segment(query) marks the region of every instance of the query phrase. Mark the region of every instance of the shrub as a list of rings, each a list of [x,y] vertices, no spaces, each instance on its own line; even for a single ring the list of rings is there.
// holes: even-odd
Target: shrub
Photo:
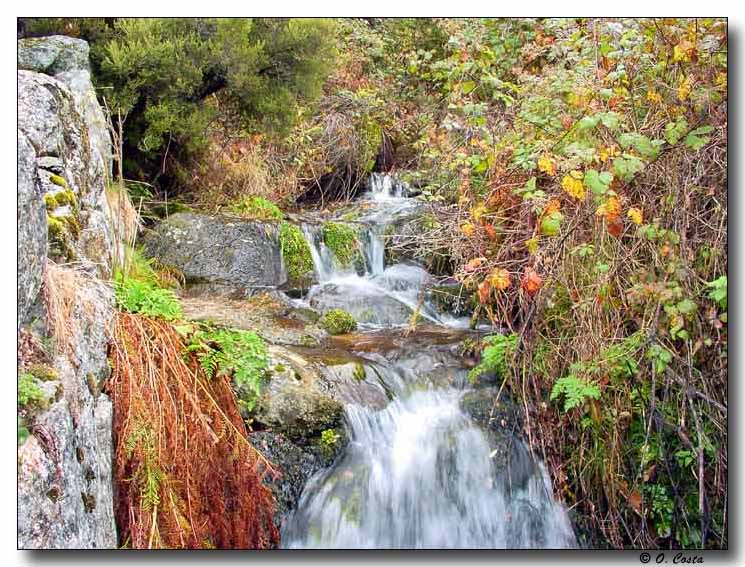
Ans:
[[[298,227],[283,221],[280,227],[279,239],[282,254],[289,277],[292,282],[298,283],[311,274],[314,268],[310,247],[304,237],[303,233]]]
[[[263,197],[257,196],[252,196],[244,199],[238,203],[231,207],[232,211],[238,214],[252,218],[267,220],[273,220],[271,219],[283,220],[283,214],[276,204]]]
[[[322,232],[323,240],[326,245],[332,252],[337,261],[344,267],[352,265],[360,256],[360,250],[358,238],[358,230],[354,227],[350,225],[336,222],[326,222],[323,226]]]
[[[341,309],[332,309],[324,314],[319,320],[319,325],[332,335],[336,335],[348,333],[357,329],[357,323],[351,314]]]

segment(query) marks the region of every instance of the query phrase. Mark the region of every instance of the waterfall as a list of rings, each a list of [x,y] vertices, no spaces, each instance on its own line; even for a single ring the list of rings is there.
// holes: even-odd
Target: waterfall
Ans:
[[[511,436],[493,451],[494,433],[480,429],[460,407],[467,375],[458,350],[458,343],[436,343],[434,334],[422,343],[407,337],[394,351],[352,352],[366,360],[366,372],[377,377],[383,390],[395,399],[380,409],[353,402],[345,407],[350,442],[332,467],[316,474],[306,486],[297,508],[282,528],[282,545],[291,548],[563,548],[577,546],[565,509],[552,498],[550,483],[543,465],[535,461],[521,441]],[[389,176],[373,175],[363,201],[361,243],[366,261],[365,274],[340,269],[331,252],[322,244],[318,229],[308,225],[302,228],[310,245],[319,282],[309,290],[307,302],[320,311],[338,307],[351,312],[365,331],[406,325],[415,309],[422,321],[450,327],[467,327],[467,321],[438,313],[423,295],[432,278],[423,268],[409,262],[385,266],[384,234],[388,226],[414,205],[405,186]]]

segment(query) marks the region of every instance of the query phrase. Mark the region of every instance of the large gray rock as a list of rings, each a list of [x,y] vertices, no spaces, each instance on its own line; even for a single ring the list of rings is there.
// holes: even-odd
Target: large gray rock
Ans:
[[[36,168],[36,154],[27,137],[19,130],[18,135],[18,160],[17,164],[18,186],[18,207],[17,211],[18,227],[18,254],[17,277],[18,312],[18,326],[26,326],[32,318],[32,308],[36,302],[43,278],[43,270],[47,254],[47,226],[45,209],[42,202],[41,188]]]
[[[35,38],[19,39],[17,56],[18,68],[54,76],[58,73],[76,70],[89,70],[89,44],[83,40],[66,36],[57,35]]]
[[[18,71],[18,326],[28,344],[46,344],[47,353],[26,348],[19,350],[19,371],[33,374],[40,361],[49,369],[48,377],[36,379],[44,392],[55,394],[42,404],[20,407],[19,414],[31,434],[18,451],[18,546],[25,549],[64,548],[116,548],[117,540],[113,514],[111,403],[99,388],[108,375],[107,347],[114,300],[112,290],[100,281],[110,276],[114,241],[110,212],[105,193],[111,153],[108,137],[101,134],[103,116],[90,82],[85,41],[55,37],[23,41],[19,47],[19,67],[35,69]],[[46,313],[42,307],[47,299],[56,297],[58,305],[73,305],[54,336],[45,335],[55,308]],[[59,261],[74,261],[76,268],[48,265],[47,256]],[[60,80],[36,71],[57,74]]]
[[[233,217],[204,215],[189,213],[177,213],[159,224],[145,236],[144,242],[146,253],[163,263],[176,268],[182,272],[187,282],[194,283],[212,282],[243,288],[257,289],[278,287],[288,282],[282,261],[276,223],[245,220]]]
[[[104,112],[99,104],[91,79],[89,63],[89,47],[86,41],[65,36],[49,36],[41,38],[29,38],[18,41],[18,69],[33,71],[55,77],[68,86],[75,99],[77,109],[87,125],[90,138],[94,151],[91,157],[95,160],[101,160],[105,171],[111,175],[112,157],[111,141]]]
[[[29,71],[18,71],[18,127],[36,153],[36,174],[43,194],[58,195],[69,189],[74,194],[75,204],[51,208],[49,215],[61,222],[62,230],[55,233],[57,241],[54,256],[64,261],[86,262],[101,277],[109,277],[113,240],[109,209],[105,194],[107,174],[104,161],[94,146],[86,120],[79,110],[73,93],[64,83],[49,76]],[[38,200],[34,206],[45,208],[44,201]]]
[[[113,297],[109,287],[88,277],[82,277],[75,288],[77,303],[66,326],[68,348],[59,346],[51,364],[54,379],[44,383],[45,390],[51,389],[59,393],[48,407],[23,411],[32,434],[19,449],[18,500],[18,546],[25,549],[114,548],[117,543],[113,512],[112,459],[112,403],[99,389],[109,372],[107,356],[108,330],[111,322]]]

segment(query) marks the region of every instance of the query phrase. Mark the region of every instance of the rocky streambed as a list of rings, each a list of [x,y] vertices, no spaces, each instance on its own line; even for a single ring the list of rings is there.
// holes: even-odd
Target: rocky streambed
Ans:
[[[180,299],[187,319],[254,331],[268,343],[270,375],[252,411],[245,415],[252,427],[251,440],[275,465],[280,474],[267,480],[278,502],[276,521],[285,547],[358,548],[458,547],[463,548],[570,547],[576,544],[571,524],[562,506],[553,500],[548,476],[520,439],[520,413],[495,383],[486,376],[472,384],[467,376],[475,361],[463,356],[465,342],[496,329],[470,330],[467,316],[447,310],[431,293],[438,282],[417,262],[385,253],[393,228],[409,222],[422,212],[421,203],[392,177],[374,175],[363,198],[325,218],[310,210],[294,217],[313,261],[313,270],[300,282],[289,273],[280,240],[281,222],[179,213],[162,222],[145,238],[145,250],[163,264],[177,267],[187,282]],[[338,308],[352,314],[358,325],[355,331],[331,337],[319,326],[319,317]],[[346,259],[324,231],[340,225],[352,227],[357,250]]]

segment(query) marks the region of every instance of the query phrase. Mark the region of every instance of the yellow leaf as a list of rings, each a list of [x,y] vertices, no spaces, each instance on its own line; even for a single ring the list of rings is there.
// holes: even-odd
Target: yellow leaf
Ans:
[[[537,237],[533,237],[525,242],[526,247],[531,254],[535,254],[536,253],[539,241]]]
[[[544,216],[548,216],[555,212],[559,212],[561,207],[561,202],[557,199],[550,199],[547,203],[544,209],[543,214]]]
[[[467,222],[460,226],[461,231],[464,235],[468,237],[472,237],[475,233],[475,227],[472,223],[468,222]]]
[[[677,89],[677,95],[678,99],[682,102],[686,100],[689,96],[691,91],[692,86],[691,85],[691,81],[690,77],[686,77],[681,80]]]
[[[643,216],[642,211],[638,208],[634,207],[627,210],[627,216],[633,223],[637,225],[641,225],[643,221]]]
[[[562,180],[561,185],[565,192],[577,200],[584,200],[585,196],[585,189],[582,180],[583,176],[582,172],[575,170],[564,176]]]
[[[503,290],[509,288],[511,284],[511,280],[509,272],[507,270],[500,268],[495,268],[489,276],[489,281],[492,287],[498,290]]]
[[[554,161],[549,157],[544,155],[538,159],[538,168],[540,171],[552,176],[556,175],[556,165]]]
[[[471,214],[474,220],[479,221],[483,215],[487,212],[487,209],[485,205],[481,204],[472,209]]]
[[[647,93],[646,97],[649,102],[653,104],[658,104],[662,102],[662,98],[660,94],[654,89],[650,89]]]

